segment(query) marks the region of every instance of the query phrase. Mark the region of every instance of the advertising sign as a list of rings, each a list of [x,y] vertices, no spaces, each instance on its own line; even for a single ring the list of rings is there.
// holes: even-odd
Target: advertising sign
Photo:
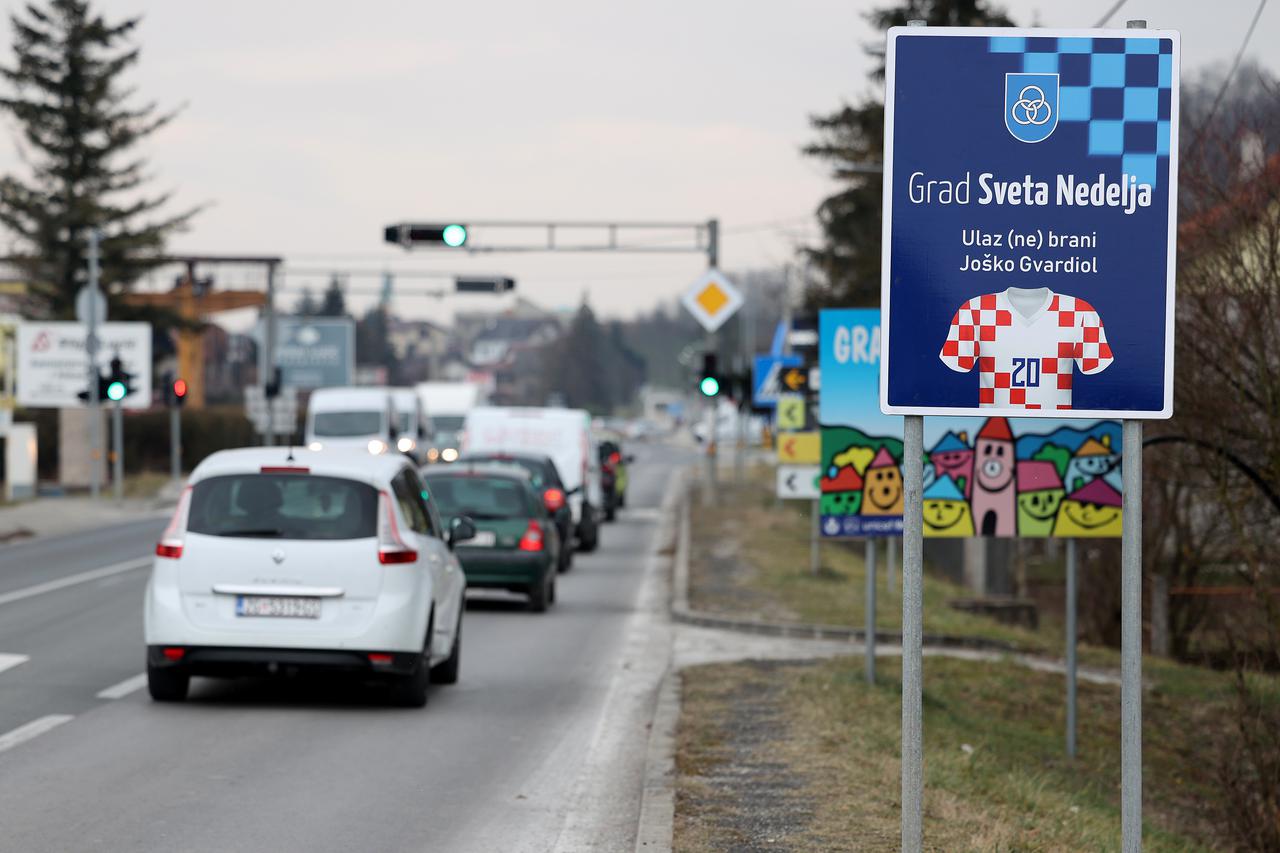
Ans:
[[[1179,36],[1164,30],[1080,31],[924,27],[890,29],[887,48],[882,307],[886,310],[880,404],[884,413],[1087,418],[1169,418],[1172,400],[1178,117]]]
[[[924,530],[925,537],[1118,537],[1121,532],[1121,424],[1115,421],[1042,420],[1010,419],[999,415],[983,418],[925,417]],[[881,330],[879,309],[837,309],[821,311],[821,468],[821,531],[827,536],[901,535],[903,510],[903,419],[882,413],[877,405]]]
[[[282,386],[301,389],[355,385],[355,342],[354,321],[348,318],[279,317],[276,321],[276,364],[282,371]],[[258,341],[263,341],[261,325],[258,329]]]
[[[69,322],[20,323],[17,334],[17,382],[16,397],[19,405],[31,408],[78,408],[87,404],[77,396],[88,389],[87,325]],[[148,409],[152,403],[151,325],[146,322],[106,323],[97,326],[98,346],[97,361],[100,372],[105,375],[111,360],[118,356],[126,373],[131,374],[133,392],[123,399],[122,406],[128,409]],[[109,401],[102,400],[103,405],[111,405]]]

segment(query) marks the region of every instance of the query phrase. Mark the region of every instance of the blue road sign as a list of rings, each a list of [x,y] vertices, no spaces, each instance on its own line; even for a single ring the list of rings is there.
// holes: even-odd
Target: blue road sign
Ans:
[[[781,381],[782,368],[802,366],[803,362],[801,357],[793,355],[756,355],[753,362],[752,393],[752,404],[757,408],[776,408],[778,394],[784,392]]]
[[[879,404],[885,413],[1091,418],[1158,418],[1171,416],[1176,215],[1179,43],[1177,32],[1161,30],[1079,31],[933,28],[893,28],[888,36],[882,306],[885,311]]]

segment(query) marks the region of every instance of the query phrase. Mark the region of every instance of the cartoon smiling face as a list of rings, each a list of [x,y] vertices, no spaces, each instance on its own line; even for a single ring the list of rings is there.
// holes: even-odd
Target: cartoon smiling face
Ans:
[[[1122,507],[1073,499],[1068,499],[1062,502],[1057,517],[1053,535],[1061,537],[1117,537],[1121,535],[1122,527]]]
[[[903,485],[899,469],[895,466],[868,468],[864,478],[865,482],[863,496],[862,515],[899,516],[903,514]]]
[[[1012,442],[1000,440],[990,440],[979,438],[976,449],[975,466],[975,479],[980,488],[993,492],[1001,491],[1013,481],[1015,467],[1014,450]]]
[[[1051,535],[1062,502],[1065,496],[1064,490],[1059,488],[1030,491],[1019,494],[1017,498],[1017,533],[1022,536],[1046,537]]]
[[[971,491],[970,484],[973,468],[974,454],[972,450],[963,450],[934,453],[929,458],[936,470],[938,476],[946,475],[951,477],[967,494]]]
[[[958,500],[925,499],[923,515],[924,523],[924,536],[929,537],[969,537],[974,535],[974,527],[970,508],[966,502]]]

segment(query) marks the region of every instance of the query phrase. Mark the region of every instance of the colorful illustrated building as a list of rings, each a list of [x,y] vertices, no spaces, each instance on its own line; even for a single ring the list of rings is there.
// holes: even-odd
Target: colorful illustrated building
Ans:
[[[1016,518],[1015,473],[1016,452],[1013,434],[1007,418],[989,418],[976,437],[974,461],[974,485],[971,496],[974,521],[980,534],[986,536],[1014,536],[1017,532]]]
[[[934,468],[935,479],[940,479],[944,476],[950,476],[967,499],[972,496],[974,449],[968,445],[968,432],[957,433],[948,431],[929,453],[929,460]]]
[[[1019,536],[1046,537],[1051,535],[1065,492],[1055,464],[1047,461],[1018,461],[1016,469],[1017,479],[1017,531]]]
[[[881,448],[865,472],[862,506],[862,514],[868,516],[901,516],[903,512],[903,482],[898,464],[886,448]]]
[[[1104,479],[1098,478],[1068,495],[1062,503],[1053,532],[1054,537],[1119,537],[1122,530],[1122,495]]]
[[[924,536],[929,537],[970,537],[975,535],[973,520],[968,503],[954,480],[949,475],[943,475],[935,480],[923,493],[924,506],[923,516],[924,524]]]
[[[1079,490],[1093,480],[1102,477],[1118,492],[1122,487],[1122,473],[1119,454],[1114,452],[1110,446],[1110,436],[1104,435],[1099,439],[1089,438],[1077,450],[1069,462],[1065,479],[1066,488],[1073,491]]]

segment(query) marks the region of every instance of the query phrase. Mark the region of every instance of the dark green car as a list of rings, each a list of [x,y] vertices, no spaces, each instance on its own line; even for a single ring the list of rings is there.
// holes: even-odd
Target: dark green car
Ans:
[[[543,613],[555,599],[555,583],[562,545],[555,522],[526,472],[514,466],[475,465],[460,462],[447,467],[431,467],[424,471],[423,478],[430,496],[442,516],[451,519],[467,517],[475,524],[476,537],[457,544],[456,553],[466,577],[468,588],[503,589],[528,595],[530,610]]]

